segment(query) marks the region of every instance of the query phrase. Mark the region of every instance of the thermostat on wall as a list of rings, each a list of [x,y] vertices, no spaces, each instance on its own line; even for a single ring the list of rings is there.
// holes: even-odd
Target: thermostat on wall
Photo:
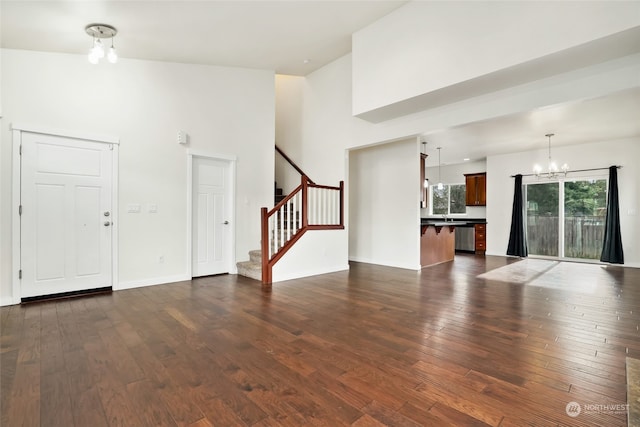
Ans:
[[[178,144],[186,144],[188,141],[188,135],[185,131],[181,130],[180,129],[177,133],[177,140]]]

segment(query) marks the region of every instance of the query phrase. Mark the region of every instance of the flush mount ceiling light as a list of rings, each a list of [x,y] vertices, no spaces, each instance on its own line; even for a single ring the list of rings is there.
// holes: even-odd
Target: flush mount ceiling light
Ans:
[[[542,167],[538,164],[534,165],[533,170],[536,177],[541,178],[545,178],[552,179],[557,177],[562,174],[562,175],[566,176],[569,168],[568,164],[564,163],[559,169],[557,163],[552,160],[551,153],[551,137],[555,135],[552,133],[544,135],[548,138],[548,161],[547,170],[543,171]]]
[[[86,26],[85,29],[86,33],[93,38],[93,43],[88,55],[89,62],[93,64],[97,64],[101,58],[105,57],[105,49],[101,39],[110,38],[111,40],[111,46],[108,51],[107,58],[110,63],[117,63],[118,57],[114,45],[114,37],[117,33],[116,28],[110,25],[93,23]]]

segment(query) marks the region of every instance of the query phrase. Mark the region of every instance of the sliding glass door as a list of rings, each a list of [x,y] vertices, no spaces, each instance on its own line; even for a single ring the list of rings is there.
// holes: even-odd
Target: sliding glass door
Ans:
[[[568,181],[536,183],[525,184],[527,235],[529,254],[535,255],[565,258],[590,259],[598,259],[601,251],[604,233],[607,179],[576,179]]]
[[[555,257],[559,256],[559,182],[548,182],[544,183],[527,184],[525,193],[527,213],[526,221],[527,225],[527,242],[530,255],[536,255],[551,256]]]
[[[599,259],[601,254],[604,236],[606,205],[606,195],[607,183],[606,179],[570,181],[564,182],[564,257],[570,258],[593,259]]]

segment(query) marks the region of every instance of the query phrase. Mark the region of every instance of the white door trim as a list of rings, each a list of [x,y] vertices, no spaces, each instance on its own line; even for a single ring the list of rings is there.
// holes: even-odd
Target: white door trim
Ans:
[[[11,304],[17,304],[21,303],[21,280],[19,274],[21,267],[21,224],[19,210],[21,203],[21,160],[20,149],[23,133],[33,133],[92,141],[102,143],[111,144],[113,150],[112,169],[112,220],[113,224],[112,241],[112,288],[116,289],[118,281],[118,210],[118,181],[119,137],[103,136],[81,132],[59,130],[38,126],[12,125],[12,155],[13,159],[12,182],[12,278],[13,285],[12,289]]]
[[[32,133],[43,134],[62,137],[78,139],[104,143],[116,144],[120,144],[119,138],[111,136],[79,131],[68,130],[29,124],[15,123],[11,125],[11,130],[16,131],[20,131]]]
[[[187,255],[186,266],[187,276],[192,279],[193,239],[193,223],[192,219],[193,211],[193,158],[196,157],[215,160],[220,160],[228,162],[228,178],[229,186],[226,197],[229,202],[229,212],[230,224],[229,237],[225,249],[231,255],[227,258],[229,264],[227,269],[230,274],[237,274],[236,258],[236,170],[237,156],[215,153],[199,150],[189,149],[187,152],[187,232],[186,251]]]

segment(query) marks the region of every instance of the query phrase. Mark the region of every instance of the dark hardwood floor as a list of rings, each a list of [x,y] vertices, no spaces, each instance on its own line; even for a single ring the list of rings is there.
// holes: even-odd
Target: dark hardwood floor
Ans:
[[[592,294],[477,279],[476,275],[514,261],[505,258],[464,255],[453,261],[416,272],[355,263],[350,271],[274,284],[271,291],[262,290],[258,282],[232,275],[116,292],[112,294],[1,308],[1,426],[8,426],[272,426],[339,425],[366,426],[626,426],[626,415],[600,406],[626,403],[625,357],[640,358],[640,269],[606,268],[610,280],[600,280]],[[574,418],[566,414],[569,402],[579,402],[582,412]]]

